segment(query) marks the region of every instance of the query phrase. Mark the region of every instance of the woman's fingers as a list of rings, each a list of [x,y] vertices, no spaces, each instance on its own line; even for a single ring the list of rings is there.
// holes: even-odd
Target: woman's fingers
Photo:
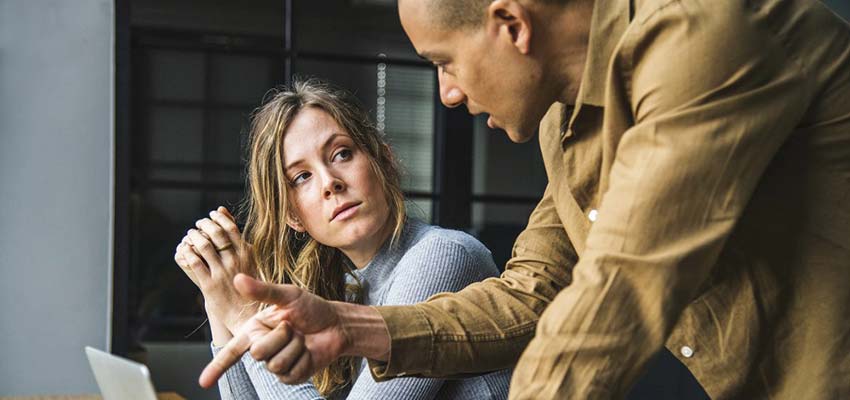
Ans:
[[[202,258],[196,254],[194,250],[187,245],[182,245],[182,250],[180,253],[189,269],[200,281],[196,282],[200,285],[206,285],[206,281],[209,279],[211,274],[209,269]],[[185,268],[182,264],[180,268]]]
[[[183,244],[187,246],[193,246],[193,244],[189,238],[188,234],[187,236],[186,234],[181,241],[181,244]]]
[[[206,236],[215,247],[217,251],[225,251],[223,250],[232,248],[235,243],[230,240],[230,238],[221,226],[217,223],[208,218],[204,218],[197,221],[195,225],[200,232]]]
[[[185,245],[183,242],[180,242],[175,250],[174,259],[176,263],[182,267],[183,267],[185,261],[182,254],[182,250]]]
[[[237,220],[227,208],[223,206],[220,206],[215,210],[225,215],[226,217],[235,222]]]
[[[239,229],[230,213],[223,207],[219,207],[218,209],[210,212],[210,218],[216,223],[217,223],[226,235],[229,241],[234,244],[234,246],[241,243],[241,235]]]
[[[175,252],[174,259],[175,263],[184,271],[184,273],[190,274],[190,278],[194,279],[194,275],[191,271],[191,269],[183,254],[185,244],[181,242],[177,247]]]
[[[190,269],[188,263],[183,253],[185,252],[187,247],[184,243],[180,243],[177,248],[174,257],[175,262],[184,270]]]
[[[209,267],[211,272],[215,272],[215,270],[221,268],[221,258],[214,244],[200,233],[201,232],[195,229],[190,229],[187,234],[193,245],[193,250],[201,256]]]

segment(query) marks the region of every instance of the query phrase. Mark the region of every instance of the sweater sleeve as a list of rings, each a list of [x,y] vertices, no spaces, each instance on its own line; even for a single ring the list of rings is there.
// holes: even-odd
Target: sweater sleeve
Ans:
[[[389,286],[381,302],[383,304],[402,305],[418,303],[438,293],[450,291],[457,291],[474,282],[496,275],[498,270],[487,252],[471,252],[464,246],[456,241],[436,236],[422,240],[409,250],[395,267]],[[432,399],[436,397],[445,380],[435,378],[403,377],[384,382],[377,383],[372,376],[368,367],[364,365],[349,395],[349,399]]]

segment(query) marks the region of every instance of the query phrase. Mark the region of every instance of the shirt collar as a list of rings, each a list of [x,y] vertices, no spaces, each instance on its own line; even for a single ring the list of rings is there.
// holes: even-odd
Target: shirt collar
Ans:
[[[608,66],[614,50],[629,24],[631,7],[630,0],[595,0],[591,24],[586,62],[578,95],[577,104],[588,104],[598,106],[603,106]]]
[[[580,86],[575,106],[571,107],[559,103],[555,104],[560,108],[561,122],[561,135],[562,141],[573,136],[573,128],[584,104],[604,108],[604,98],[608,67],[614,51],[630,22],[632,10],[632,0],[596,0],[594,5],[588,42],[587,56]]]

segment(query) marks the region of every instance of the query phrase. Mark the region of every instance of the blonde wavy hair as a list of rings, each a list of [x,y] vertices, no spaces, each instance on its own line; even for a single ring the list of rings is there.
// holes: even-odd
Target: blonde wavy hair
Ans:
[[[244,237],[253,247],[252,255],[258,278],[266,282],[293,284],[328,300],[345,301],[359,298],[360,285],[346,285],[346,274],[351,274],[351,268],[340,250],[322,244],[310,237],[296,238],[295,231],[285,223],[291,215],[289,196],[290,184],[285,174],[283,140],[289,125],[301,110],[312,107],[325,111],[349,134],[357,147],[367,155],[370,165],[382,185],[390,211],[388,223],[395,227],[389,245],[397,244],[406,218],[403,195],[400,183],[400,169],[383,134],[379,132],[357,100],[347,92],[315,79],[304,80],[296,79],[289,87],[277,88],[268,93],[263,105],[254,111],[249,135],[250,149],[247,178],[250,190],[243,205],[243,214],[247,214]],[[313,383],[322,395],[326,396],[349,383],[355,371],[355,358],[342,358],[313,375]]]

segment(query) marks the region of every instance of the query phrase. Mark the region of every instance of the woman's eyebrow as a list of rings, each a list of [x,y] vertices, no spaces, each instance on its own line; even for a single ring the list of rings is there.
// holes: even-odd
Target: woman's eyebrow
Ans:
[[[324,143],[321,148],[322,152],[326,151],[328,147],[330,147],[333,141],[340,136],[345,137],[349,136],[342,133],[334,133]],[[285,166],[284,171],[288,171],[291,168],[303,162],[303,159],[298,159],[289,163]]]
[[[333,141],[337,138],[341,136],[344,137],[349,137],[349,136],[342,133],[334,133],[326,140],[322,147],[323,151],[330,147]]]

